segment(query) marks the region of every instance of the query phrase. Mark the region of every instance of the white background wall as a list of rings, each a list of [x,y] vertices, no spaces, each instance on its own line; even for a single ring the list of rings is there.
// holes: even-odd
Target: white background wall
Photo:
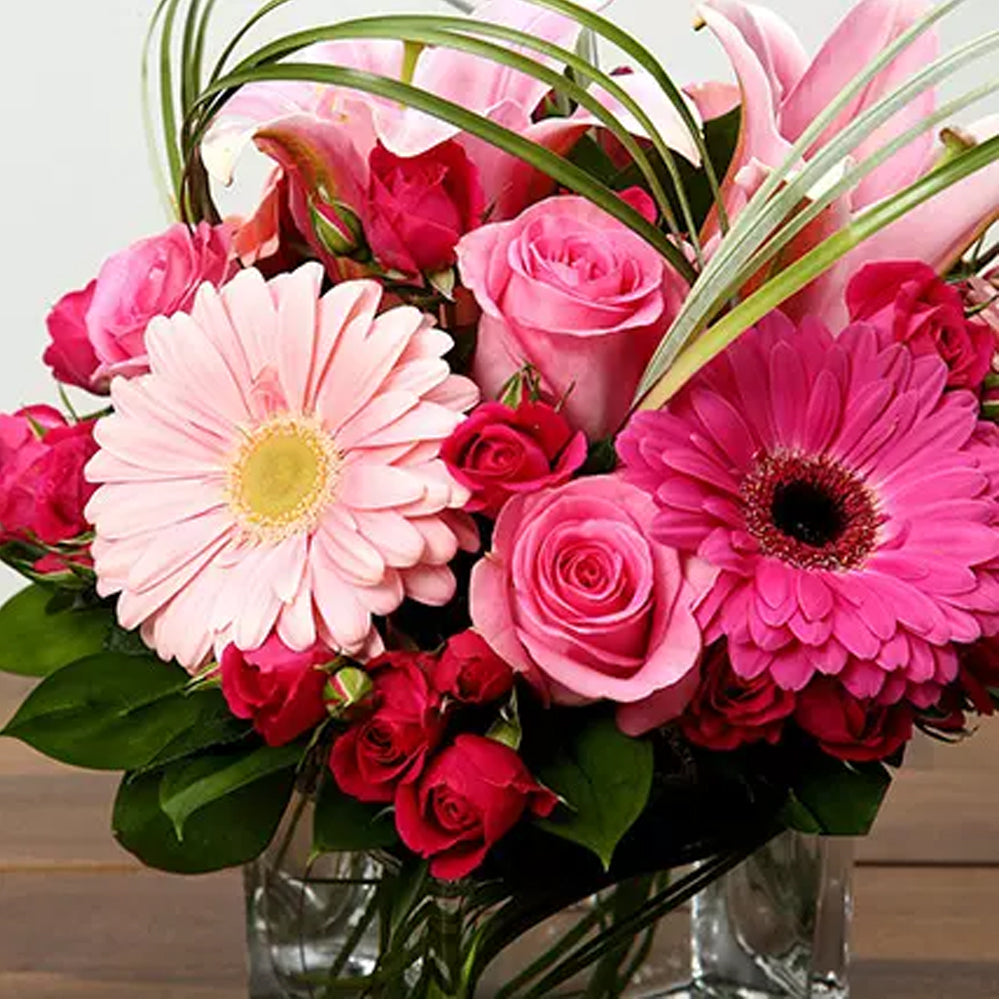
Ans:
[[[167,222],[152,182],[141,119],[139,68],[142,39],[155,0],[1,0],[4,43],[0,69],[0,403],[4,411],[35,401],[56,401],[54,386],[40,360],[46,341],[43,321],[48,308],[63,292],[87,283],[107,255],[137,238],[162,229]],[[615,0],[608,13],[655,51],[679,83],[727,76],[726,64],[709,32],[692,33],[688,0]],[[444,10],[441,0],[297,0],[271,16],[267,33],[382,11]],[[809,50],[814,50],[851,5],[850,0],[764,0],[796,27]],[[943,26],[944,41],[954,43],[997,27],[997,0],[968,0]],[[219,39],[259,7],[263,0],[219,0]],[[964,71],[966,82],[996,70],[996,58]],[[12,575],[1,574],[0,598],[19,585]]]

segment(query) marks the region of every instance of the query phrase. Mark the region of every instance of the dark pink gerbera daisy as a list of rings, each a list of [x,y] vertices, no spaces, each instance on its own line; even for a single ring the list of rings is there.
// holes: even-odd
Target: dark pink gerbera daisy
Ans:
[[[958,671],[954,645],[997,632],[997,428],[978,419],[978,404],[970,392],[945,390],[947,368],[936,356],[919,357],[867,324],[850,325],[836,340],[820,323],[807,319],[798,329],[781,314],[772,314],[704,369],[661,411],[636,414],[617,442],[627,478],[653,494],[660,509],[652,531],[657,540],[699,555],[720,569],[698,612],[709,639],[726,634],[734,671],[749,679],[768,671],[782,688],[800,690],[816,672],[837,676],[852,694],[889,703],[906,696],[917,705],[930,705]]]

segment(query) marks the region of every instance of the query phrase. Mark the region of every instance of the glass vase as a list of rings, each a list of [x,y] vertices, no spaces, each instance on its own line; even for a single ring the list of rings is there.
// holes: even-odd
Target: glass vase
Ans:
[[[638,901],[698,868],[694,865],[632,880],[594,894],[540,920],[514,940],[488,966],[472,991],[441,992],[428,986],[428,963],[462,965],[462,954],[449,955],[447,929],[460,907],[462,887],[432,882],[420,891],[431,899],[438,932],[381,992],[371,993],[365,981],[379,963],[379,929],[371,917],[379,887],[394,863],[392,857],[360,852],[338,852],[310,858],[309,823],[288,821],[267,852],[245,869],[250,997],[398,996],[725,997],[846,997],[847,937],[850,913],[851,841],[841,838],[821,838],[788,832],[780,834],[685,903],[592,964],[578,970],[551,994],[544,990],[544,975],[573,947],[628,914]],[[311,806],[305,799],[297,811],[299,821]]]

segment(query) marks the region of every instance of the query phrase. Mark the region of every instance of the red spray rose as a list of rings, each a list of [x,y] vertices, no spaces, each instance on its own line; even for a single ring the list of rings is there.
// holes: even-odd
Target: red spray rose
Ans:
[[[51,341],[43,355],[43,362],[50,367],[54,376],[58,381],[95,392],[107,393],[109,379],[96,376],[99,362],[89,338],[86,323],[86,315],[91,303],[96,285],[96,278],[83,289],[65,294],[47,315],[46,324]]]
[[[916,355],[936,353],[947,363],[949,371],[947,385],[952,388],[978,389],[989,370],[992,357],[997,349],[997,333],[986,323],[976,318],[967,318],[959,290],[941,280],[932,268],[919,261],[885,261],[865,265],[852,277],[847,287],[846,300],[851,319],[870,322],[890,330],[895,341],[906,343]]]
[[[427,673],[432,661],[426,654],[399,652],[386,653],[368,665],[373,681],[371,700],[375,710],[367,719],[352,726],[336,740],[331,752],[330,767],[339,787],[346,793],[363,801],[387,802],[392,801],[397,784],[414,781],[422,770],[428,753],[438,744],[443,731],[443,720],[439,712],[440,695],[431,687]]]
[[[259,649],[242,651],[232,644],[226,647],[220,660],[220,672],[222,691],[233,714],[240,718],[252,719],[254,727],[270,746],[279,746],[287,743],[319,723],[326,715],[323,693],[328,674],[320,668],[334,659],[335,654],[319,643],[301,652],[289,649],[277,636],[271,635]]]
[[[958,660],[958,675],[955,681],[944,689],[941,698],[924,720],[930,728],[947,732],[960,732],[966,728],[966,713],[975,713],[979,715],[993,715],[996,710],[996,694],[1000,681],[1000,668],[998,664],[998,636],[982,637],[972,644],[957,646]]]
[[[490,848],[518,822],[526,809],[537,815],[547,816],[556,805],[556,796],[535,782],[517,753],[504,744],[476,735],[462,734],[433,760],[418,783],[400,784],[395,795],[396,823],[402,840],[411,850],[431,860],[429,873],[436,878],[452,880],[465,876],[482,862]]]
[[[441,454],[453,476],[473,493],[465,508],[494,518],[510,495],[517,493],[530,493],[567,482],[587,457],[587,442],[583,432],[574,432],[562,414],[547,403],[524,400],[515,409],[498,402],[488,402],[480,405],[461,423],[444,443]]]
[[[912,735],[914,710],[906,701],[883,706],[872,699],[856,699],[835,679],[819,675],[797,695],[795,722],[816,739],[824,752],[844,760],[861,761],[883,759],[899,749]]]
[[[777,686],[767,672],[753,679],[742,678],[733,671],[723,643],[716,643],[708,652],[702,664],[700,685],[681,720],[682,731],[691,742],[716,750],[731,750],[742,744],[762,740],[777,744],[781,735],[785,720],[795,709],[795,694]]]
[[[69,425],[58,411],[49,406],[31,406],[8,415],[0,415],[0,538],[49,545],[64,543],[87,532],[90,526],[84,515],[84,507],[96,488],[84,479],[84,466],[98,448],[93,439],[93,420]],[[45,572],[55,569],[54,564],[46,564],[39,569]]]
[[[467,630],[450,638],[442,655],[433,668],[433,679],[435,687],[443,694],[447,694],[459,701],[474,704],[482,704],[498,700],[510,691],[513,683],[513,672],[510,666],[498,656],[480,635],[472,630]]]
[[[455,246],[462,235],[480,224],[485,202],[477,170],[458,141],[448,140],[415,157],[398,157],[378,143],[369,155],[370,178],[364,217],[364,228],[374,256],[385,267],[409,274],[438,271],[455,263]]]

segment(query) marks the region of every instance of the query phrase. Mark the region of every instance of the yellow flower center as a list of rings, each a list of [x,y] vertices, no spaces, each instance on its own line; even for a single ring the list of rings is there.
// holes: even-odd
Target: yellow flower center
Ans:
[[[283,415],[270,419],[253,429],[239,447],[227,470],[227,497],[231,508],[244,532],[255,541],[275,542],[298,532],[314,529],[321,514],[333,497],[342,460],[330,436],[319,423],[309,418]]]

